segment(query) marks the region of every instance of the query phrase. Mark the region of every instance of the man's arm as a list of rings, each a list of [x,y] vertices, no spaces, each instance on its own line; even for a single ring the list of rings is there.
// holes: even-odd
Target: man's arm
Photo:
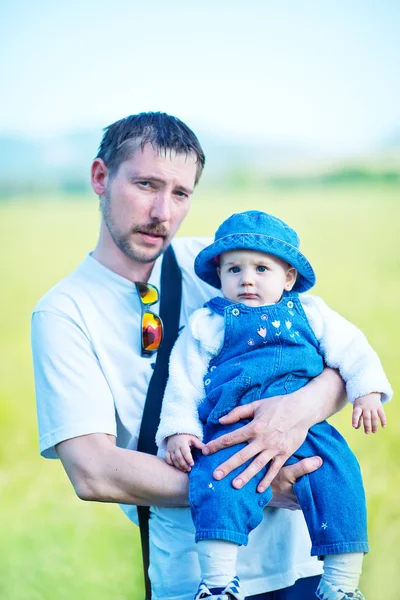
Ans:
[[[241,428],[207,443],[208,452],[213,453],[225,447],[247,442],[247,446],[233,456],[214,471],[214,478],[221,479],[253,457],[253,461],[233,482],[234,487],[239,488],[244,485],[270,461],[272,461],[267,474],[257,488],[260,493],[265,490],[276,476],[285,462],[302,444],[310,427],[328,418],[343,408],[346,403],[344,383],[337,371],[327,367],[319,376],[311,380],[306,386],[291,394],[261,400],[236,408],[220,420],[223,424],[234,423],[242,419],[253,419],[250,423]]]
[[[125,504],[165,506],[177,507],[188,505],[188,476],[175,468],[167,465],[163,460],[155,456],[117,447],[114,436],[97,433],[73,438],[57,444],[56,449],[66,472],[79,498],[89,501],[110,502]]]
[[[35,314],[32,323],[32,340],[42,454],[53,457],[57,453],[79,497],[86,500],[150,505],[177,506],[187,505],[187,493],[188,479],[186,475],[155,457],[117,447],[115,443],[115,409],[111,393],[89,341],[82,331],[71,319],[45,311]],[[283,490],[297,476],[292,466],[282,469]],[[314,470],[305,461],[304,468]]]
[[[42,454],[49,457],[59,456],[79,498],[108,502],[156,504],[162,499],[162,504],[178,506],[187,503],[187,476],[155,457],[117,447],[115,439],[116,425],[114,398],[90,340],[81,327],[67,315],[46,311],[39,311],[34,314],[32,321],[32,342],[39,426]]]
[[[104,434],[89,434],[61,442],[56,448],[65,470],[79,498],[86,501],[111,502],[127,504],[179,507],[188,506],[188,475],[169,465],[157,457],[134,451],[118,448],[115,444],[115,437]],[[292,486],[298,477],[316,470],[322,463],[321,458],[311,457],[282,469],[272,483],[273,498],[268,506],[294,510],[300,508]]]

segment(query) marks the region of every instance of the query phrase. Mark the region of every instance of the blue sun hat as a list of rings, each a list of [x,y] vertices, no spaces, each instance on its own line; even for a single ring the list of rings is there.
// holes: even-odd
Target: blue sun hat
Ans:
[[[316,279],[314,271],[309,261],[299,250],[299,237],[296,232],[280,219],[264,212],[254,210],[234,214],[223,222],[216,232],[213,244],[203,249],[196,258],[194,268],[199,278],[216,288],[220,289],[221,283],[217,272],[218,262],[217,257],[224,252],[244,249],[267,253],[280,258],[296,269],[298,274],[293,290],[300,292],[308,290],[314,286]]]

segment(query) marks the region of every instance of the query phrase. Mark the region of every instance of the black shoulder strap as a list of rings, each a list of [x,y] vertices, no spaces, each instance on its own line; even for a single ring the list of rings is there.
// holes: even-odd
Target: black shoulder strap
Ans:
[[[176,259],[172,246],[170,245],[164,255],[161,269],[160,302],[160,316],[164,325],[163,339],[161,347],[158,351],[154,371],[150,381],[145,402],[138,442],[138,451],[155,455],[157,451],[155,437],[159,422],[160,412],[168,375],[169,355],[178,335],[182,294],[182,274]],[[146,600],[151,600],[151,587],[148,575],[149,559],[149,507],[138,507],[139,522],[141,537],[146,596]]]

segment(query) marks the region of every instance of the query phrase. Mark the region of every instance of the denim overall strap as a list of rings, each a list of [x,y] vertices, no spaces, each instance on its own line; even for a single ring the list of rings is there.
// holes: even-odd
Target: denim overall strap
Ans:
[[[234,305],[234,303],[233,302],[222,297],[217,296],[213,298],[204,304],[204,307],[207,307],[217,314],[224,316],[225,310],[228,307]]]

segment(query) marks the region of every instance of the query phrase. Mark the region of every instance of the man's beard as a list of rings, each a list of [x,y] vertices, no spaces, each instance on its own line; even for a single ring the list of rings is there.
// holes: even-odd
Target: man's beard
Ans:
[[[113,221],[111,217],[110,199],[107,193],[101,199],[100,206],[103,218],[111,237],[118,248],[124,255],[133,261],[145,264],[154,262],[160,255],[164,253],[169,244],[168,233],[165,227],[158,222],[132,227],[130,231],[123,233],[117,225]],[[132,241],[132,235],[135,233],[144,233],[152,235],[158,235],[163,237],[163,243],[160,249],[153,250],[154,254],[149,254],[151,248],[147,251],[135,247]]]

